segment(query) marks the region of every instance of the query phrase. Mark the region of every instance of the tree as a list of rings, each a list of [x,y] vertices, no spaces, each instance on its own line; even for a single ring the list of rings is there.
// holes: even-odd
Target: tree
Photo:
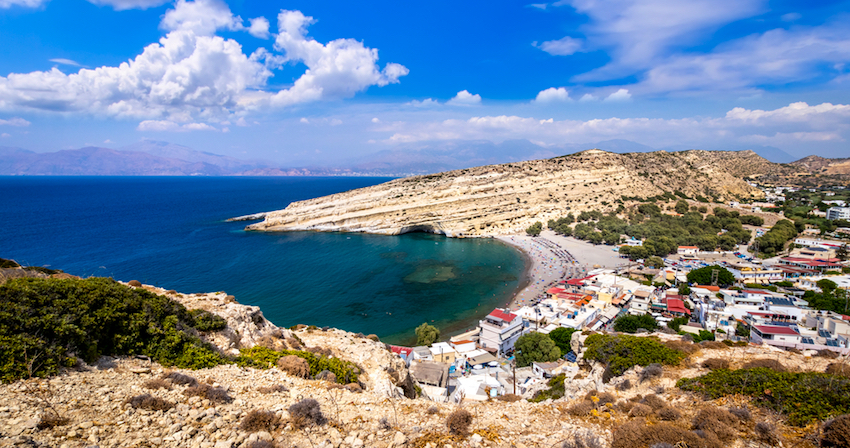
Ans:
[[[836,253],[836,257],[840,260],[842,261],[846,261],[850,256],[848,256],[848,245],[845,243],[837,249]]]
[[[673,319],[667,324],[668,328],[669,328],[677,332],[679,332],[681,326],[686,324],[690,321],[688,317],[678,317]]]
[[[417,337],[417,346],[429,346],[435,342],[440,339],[440,331],[434,326],[430,325],[427,323],[423,323],[415,329],[415,333]]]
[[[614,325],[614,330],[618,332],[634,333],[641,328],[651,332],[658,328],[658,323],[652,316],[648,314],[636,316],[634,315],[626,314],[616,319]]]
[[[539,221],[533,224],[526,230],[527,234],[534,237],[539,236],[542,230],[542,223]]]
[[[532,332],[521,336],[517,340],[515,344],[516,361],[518,367],[525,367],[531,365],[532,362],[551,362],[561,358],[561,350],[549,336],[538,332]]]
[[[638,212],[643,215],[657,216],[661,215],[661,210],[658,205],[651,203],[646,203],[638,205]]]
[[[650,256],[645,262],[646,266],[653,268],[659,269],[664,267],[664,262],[660,257],[656,256]]]
[[[689,283],[694,283],[704,285],[710,285],[712,281],[712,270],[718,270],[718,275],[717,280],[719,286],[728,286],[733,284],[735,280],[733,274],[725,268],[718,266],[708,266],[690,271],[687,275],[687,279]]]
[[[686,284],[681,284],[678,288],[679,294],[682,295],[686,295],[684,296],[690,295],[691,291],[691,288]]]
[[[560,350],[562,354],[568,353],[571,349],[571,340],[573,333],[579,330],[570,328],[560,327],[550,332],[548,336],[549,336]]]
[[[687,202],[683,200],[679,200],[675,205],[675,209],[676,213],[683,214],[687,213],[689,211],[689,207]]]

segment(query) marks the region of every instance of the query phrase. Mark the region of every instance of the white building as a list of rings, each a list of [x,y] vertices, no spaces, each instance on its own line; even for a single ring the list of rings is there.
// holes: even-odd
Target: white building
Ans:
[[[679,255],[683,255],[694,256],[698,254],[699,248],[696,246],[678,246],[677,253]]]
[[[495,309],[478,323],[481,330],[479,344],[484,349],[495,350],[498,356],[502,356],[507,352],[512,350],[516,341],[523,333],[523,321],[521,317],[511,313],[507,310]]]
[[[826,214],[826,218],[830,220],[850,220],[850,207],[832,207],[827,210]]]

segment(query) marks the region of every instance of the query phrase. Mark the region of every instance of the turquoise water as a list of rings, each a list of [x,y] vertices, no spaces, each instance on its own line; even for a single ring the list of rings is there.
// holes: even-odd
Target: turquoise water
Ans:
[[[109,276],[125,281],[133,279],[186,293],[220,291],[235,295],[239,302],[260,306],[268,319],[283,327],[301,323],[376,334],[389,343],[410,343],[415,326],[431,321],[446,333],[474,326],[476,321],[496,306],[505,305],[516,288],[525,262],[517,251],[492,239],[453,239],[421,233],[398,236],[313,232],[263,233],[242,231],[246,223],[224,223],[228,217],[284,208],[288,203],[384,182],[382,178],[41,177],[0,177],[0,257],[14,259],[22,264],[48,266],[81,276]]]

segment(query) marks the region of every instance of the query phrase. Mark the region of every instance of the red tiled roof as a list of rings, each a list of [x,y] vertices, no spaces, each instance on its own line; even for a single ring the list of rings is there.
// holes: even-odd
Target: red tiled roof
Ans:
[[[678,299],[666,298],[667,311],[672,312],[690,314],[690,310],[685,307],[683,301]]]
[[[576,286],[581,285],[583,285],[583,282],[590,279],[594,277],[595,276],[589,276],[584,278],[578,279],[571,279],[566,282],[567,284]]]
[[[698,249],[698,247],[696,246],[678,246],[678,249]]]
[[[719,292],[720,288],[718,286],[708,285],[694,285],[693,288],[699,288],[704,289],[715,292]]]
[[[565,293],[556,294],[558,299],[570,300],[576,302],[580,301],[587,297],[591,297],[589,295],[578,293]]]
[[[490,316],[498,318],[506,322],[511,322],[518,317],[517,315],[510,313],[506,313],[499,309],[495,309],[488,315]]]
[[[390,345],[392,352],[397,354],[404,355],[405,357],[409,355],[413,350],[413,348]]]
[[[548,295],[549,294],[557,294],[561,293],[565,291],[565,289],[560,287],[553,287],[547,290]]]
[[[789,327],[781,326],[773,326],[763,325],[761,326],[757,325],[753,327],[763,334],[786,335],[799,335],[799,333],[793,329]]]
[[[742,292],[746,293],[753,294],[770,295],[770,292],[765,290],[743,290]]]

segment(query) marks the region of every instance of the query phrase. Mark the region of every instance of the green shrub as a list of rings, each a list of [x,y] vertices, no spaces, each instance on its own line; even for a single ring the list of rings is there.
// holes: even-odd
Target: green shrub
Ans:
[[[535,402],[541,402],[551,398],[551,399],[555,400],[563,397],[565,393],[565,374],[560,374],[560,375],[553,377],[548,381],[549,389],[539,391],[528,401]]]
[[[89,363],[104,355],[147,355],[163,365],[194,369],[215,366],[226,361],[210,345],[204,343],[191,332],[195,321],[184,306],[166,297],[156,295],[143,289],[133,289],[107,278],[71,279],[47,279],[23,278],[9,281],[0,287],[0,381],[9,382],[32,375],[42,377],[57,373],[60,366],[73,365],[78,357]],[[32,363],[31,373],[26,365]]]
[[[337,384],[347,384],[357,382],[360,371],[356,365],[351,362],[312,353],[308,351],[288,350],[277,351],[264,347],[256,346],[252,348],[241,350],[235,362],[242,367],[252,367],[262,369],[267,369],[275,365],[280,358],[289,355],[297,356],[307,361],[310,367],[310,377],[315,376],[321,372],[327,370],[335,375]]]
[[[614,376],[619,376],[634,365],[648,366],[654,363],[669,365],[678,365],[681,360],[685,358],[686,354],[680,351],[669,348],[654,338],[623,335],[594,334],[588,337],[585,342],[586,349],[583,359],[600,361],[608,364],[608,368]]]
[[[614,330],[619,332],[634,333],[639,329],[644,329],[651,332],[656,330],[658,327],[658,323],[651,315],[647,314],[638,316],[627,314],[619,317],[615,320],[614,326]]]
[[[15,261],[6,259],[0,258],[0,268],[16,268],[21,266],[16,262]]]
[[[193,321],[193,327],[202,332],[213,332],[222,330],[226,328],[227,324],[225,319],[215,314],[205,310],[196,309],[189,311]]]
[[[812,372],[780,372],[766,368],[734,370],[716,370],[696,378],[684,378],[677,381],[677,386],[684,390],[700,393],[713,400],[728,395],[740,394],[752,396],[754,404],[785,414],[790,424],[804,426],[815,420],[820,420],[850,412],[850,379],[829,374]]]

